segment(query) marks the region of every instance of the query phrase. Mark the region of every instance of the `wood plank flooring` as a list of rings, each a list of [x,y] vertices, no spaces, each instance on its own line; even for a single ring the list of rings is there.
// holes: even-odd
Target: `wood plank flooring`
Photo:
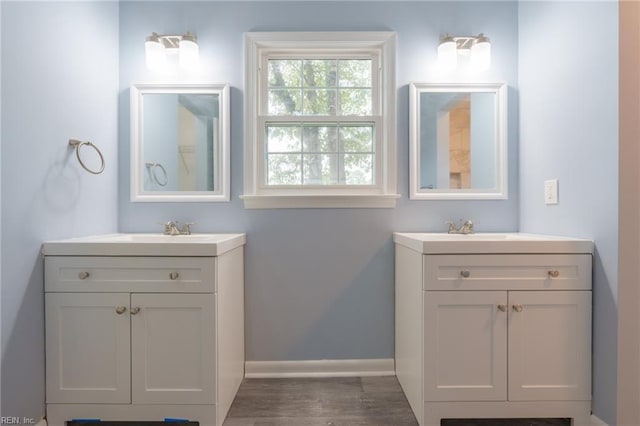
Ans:
[[[242,383],[223,426],[414,426],[418,425],[396,378],[392,377],[311,378],[289,379],[245,379]]]
[[[387,377],[313,378],[283,379],[245,379],[242,383],[223,426],[419,426],[395,376]],[[563,426],[571,424],[568,419],[472,420],[443,420],[443,426]]]

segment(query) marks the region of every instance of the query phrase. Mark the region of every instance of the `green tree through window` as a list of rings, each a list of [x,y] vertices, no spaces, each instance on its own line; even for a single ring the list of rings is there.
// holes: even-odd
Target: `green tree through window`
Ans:
[[[373,114],[373,79],[371,59],[325,58],[270,58],[267,62],[267,116],[281,118],[281,120],[267,120],[265,132],[266,185],[373,185],[375,181],[375,127],[373,121],[366,121]]]

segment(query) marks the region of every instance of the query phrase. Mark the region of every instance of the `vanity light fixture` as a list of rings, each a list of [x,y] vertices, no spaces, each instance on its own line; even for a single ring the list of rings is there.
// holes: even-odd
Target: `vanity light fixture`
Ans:
[[[187,69],[193,69],[198,65],[199,59],[199,49],[196,36],[188,32],[183,35],[160,35],[154,32],[146,38],[145,45],[146,62],[148,69],[155,71],[163,70],[167,64],[167,57],[173,54],[177,54],[179,58],[178,60],[181,67]]]
[[[491,52],[490,39],[481,33],[476,36],[452,36],[448,34],[441,38],[438,48],[438,61],[440,66],[443,71],[452,71],[457,68],[458,60],[458,55],[469,56],[472,69],[476,71],[484,71],[490,68]]]

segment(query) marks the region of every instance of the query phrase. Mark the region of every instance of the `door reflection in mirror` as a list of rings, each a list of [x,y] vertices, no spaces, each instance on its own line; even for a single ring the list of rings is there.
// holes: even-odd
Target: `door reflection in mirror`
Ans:
[[[490,188],[494,187],[495,153],[495,93],[421,93],[420,141],[421,163],[420,189],[445,188],[450,189]]]

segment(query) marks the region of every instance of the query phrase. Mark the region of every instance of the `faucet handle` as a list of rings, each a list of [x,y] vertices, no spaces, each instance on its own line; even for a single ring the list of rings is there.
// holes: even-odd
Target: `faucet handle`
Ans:
[[[185,235],[189,235],[191,234],[191,230],[190,226],[194,224],[195,223],[187,223],[183,224],[181,231],[180,229],[180,234]]]
[[[455,224],[452,220],[448,220],[443,223],[448,224],[448,232],[449,234],[453,233],[457,233],[457,229]]]
[[[464,222],[459,231],[462,233],[466,234],[470,234],[474,233],[474,224],[472,220],[469,219]]]

